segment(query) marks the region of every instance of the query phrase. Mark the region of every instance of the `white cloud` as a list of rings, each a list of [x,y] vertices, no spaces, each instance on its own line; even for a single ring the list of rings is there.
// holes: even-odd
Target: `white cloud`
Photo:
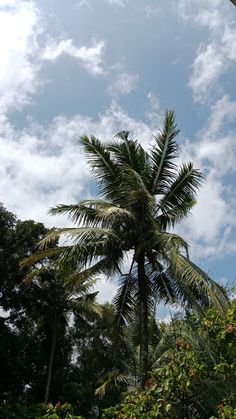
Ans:
[[[227,95],[225,95],[215,103],[211,108],[211,114],[208,123],[208,128],[207,133],[208,137],[210,135],[217,134],[221,133],[224,127],[227,127],[227,123],[235,121],[236,107],[236,102],[230,100],[230,97]]]
[[[92,8],[90,2],[87,0],[79,0],[81,1],[77,1],[76,5],[76,9],[77,7],[78,9],[82,7],[86,7],[91,10]]]
[[[114,282],[110,281],[107,281],[107,280],[103,278],[98,280],[95,286],[95,291],[98,291],[99,293],[97,299],[100,304],[102,304],[109,301],[110,302],[114,297],[117,290],[117,286]]]
[[[192,73],[189,79],[189,86],[193,93],[193,97],[196,102],[205,103],[209,98],[214,88],[219,91],[219,82],[220,78],[229,68],[231,64],[236,62],[236,21],[229,6],[229,2],[225,2],[209,0],[208,2],[202,0],[195,3],[189,0],[181,0],[176,7],[183,19],[195,24],[197,28],[201,27],[208,30],[209,35],[207,40],[201,43],[197,51],[196,57],[192,66]]]
[[[0,127],[0,192],[1,200],[7,208],[15,213],[22,219],[29,218],[42,221],[49,225],[63,225],[66,221],[47,215],[47,209],[60,203],[72,203],[91,196],[90,185],[91,180],[88,166],[86,165],[85,158],[77,140],[82,134],[94,134],[104,140],[110,140],[115,134],[123,129],[131,131],[146,144],[152,139],[152,129],[143,122],[132,118],[114,101],[108,109],[96,119],[79,115],[69,118],[61,116],[54,119],[49,126],[42,126],[32,123],[22,131],[14,129],[6,120],[2,119]]]
[[[235,202],[230,202],[225,195],[225,189],[223,183],[219,178],[216,171],[212,170],[209,176],[207,176],[205,183],[197,195],[197,204],[193,210],[191,216],[178,227],[178,231],[181,236],[185,238],[190,245],[190,257],[195,261],[202,259],[212,258],[216,257],[221,258],[235,250],[235,241],[233,237],[233,228],[235,225],[235,218],[234,216],[236,208]]]
[[[105,47],[104,41],[97,41],[93,40],[92,46],[87,47],[87,46],[76,47],[71,39],[66,39],[68,40],[63,40],[57,43],[53,40],[46,48],[42,55],[42,59],[52,61],[54,61],[64,54],[68,55],[78,60],[81,64],[87,71],[93,75],[98,75],[104,73],[103,60],[102,60]]]
[[[128,0],[106,0],[109,5],[120,6],[118,7],[123,7],[127,4]]]
[[[190,235],[194,241],[202,240],[208,243],[218,237],[221,228],[227,226],[232,220],[232,216],[229,205],[226,202],[223,197],[223,188],[214,170],[210,174],[207,178],[204,186],[200,190],[197,197],[198,203],[194,209],[191,216],[186,223],[190,232]]]
[[[7,6],[15,6],[17,2],[16,0],[1,0],[0,7],[1,8]]]
[[[13,108],[19,108],[29,101],[32,95],[36,90],[38,83],[37,75],[38,69],[37,57],[38,49],[37,38],[42,29],[39,14],[34,2],[3,0],[0,4],[0,48],[1,54],[0,77],[0,113],[4,113]]]
[[[163,112],[161,108],[160,102],[156,95],[155,95],[151,92],[150,91],[147,95],[147,100],[148,98],[149,105],[146,112],[146,116],[147,116],[149,120],[151,125],[155,127],[160,127],[163,119]]]
[[[193,67],[193,72],[191,76],[190,75],[189,86],[193,92],[194,100],[198,102],[204,102],[208,94],[210,89],[214,86],[217,81],[219,77],[223,72],[226,64],[224,57],[219,49],[217,44],[210,44],[206,46],[201,45],[197,52],[197,56],[194,62]]]
[[[191,243],[192,253],[195,258],[204,258],[217,256],[217,254],[222,256],[235,250],[235,243],[233,237],[233,230],[236,225],[235,215],[236,211],[236,201],[235,196],[231,189],[232,185],[228,178],[229,175],[235,176],[236,166],[236,139],[235,134],[231,129],[231,123],[235,120],[236,102],[231,101],[228,96],[224,96],[211,107],[211,113],[206,125],[198,133],[197,141],[193,142],[187,142],[184,148],[185,152],[184,159],[193,160],[206,176],[206,179],[197,196],[198,203],[193,210],[190,218],[182,225],[180,230],[184,237]]]
[[[118,73],[115,80],[110,84],[108,88],[108,93],[109,91],[110,95],[115,97],[121,94],[127,94],[134,90],[135,90],[139,78],[138,75],[130,74],[128,72],[124,71],[119,73]]]

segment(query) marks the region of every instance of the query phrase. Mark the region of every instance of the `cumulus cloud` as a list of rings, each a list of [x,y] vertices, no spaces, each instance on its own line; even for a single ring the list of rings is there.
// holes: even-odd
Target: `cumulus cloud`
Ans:
[[[87,47],[87,46],[76,47],[71,39],[66,39],[68,40],[63,40],[58,43],[53,40],[46,48],[42,55],[42,59],[52,61],[54,61],[63,55],[68,55],[78,60],[83,67],[92,75],[99,75],[104,73],[103,62],[103,55],[105,47],[105,41],[97,41],[93,40],[92,46]]]
[[[236,106],[236,102],[231,101],[229,97],[225,95],[212,106],[210,116],[205,126],[199,131],[195,142],[187,142],[185,148],[185,159],[193,160],[206,176],[206,179],[197,196],[198,203],[192,212],[191,217],[181,225],[181,234],[189,240],[194,256],[200,258],[214,257],[218,254],[224,255],[232,252],[235,247],[235,243],[233,237],[233,230],[236,225],[235,219],[236,207],[236,200],[231,188],[228,176],[235,176],[236,166],[236,140],[234,131],[231,125],[235,117]]]
[[[0,135],[0,146],[1,150],[0,159],[0,185],[1,201],[21,218],[31,218],[52,224],[52,220],[47,215],[48,209],[52,206],[60,202],[76,202],[80,197],[81,192],[86,193],[84,190],[88,176],[87,169],[84,161],[79,158],[81,157],[79,148],[71,139],[69,132],[66,144],[62,147],[60,144],[61,140],[60,136],[65,132],[61,129],[60,120],[55,125],[50,127],[47,132],[42,129],[38,131],[36,127],[25,129],[22,133],[10,128],[6,129],[4,134]],[[80,180],[83,179],[83,185]],[[68,130],[70,126],[68,122]]]
[[[9,109],[20,108],[29,101],[32,95],[36,90],[38,86],[38,80],[37,76],[38,70],[38,63],[37,58],[39,49],[37,40],[38,36],[42,29],[39,14],[36,6],[34,2],[28,2],[24,1],[20,2],[15,0],[5,0],[0,2],[0,48],[1,54],[0,77],[0,113],[6,113]]]
[[[60,203],[73,203],[93,195],[95,190],[91,186],[91,180],[88,166],[85,161],[85,157],[76,139],[83,134],[93,134],[106,141],[112,139],[117,132],[124,130],[129,130],[134,138],[140,139],[145,147],[149,147],[154,135],[160,126],[161,111],[158,99],[150,92],[148,96],[150,107],[149,111],[157,115],[148,123],[133,118],[114,100],[109,108],[95,118],[79,115],[69,118],[62,116],[56,118],[47,126],[42,126],[32,123],[22,131],[18,131],[3,119],[0,126],[0,189],[1,199],[7,207],[22,219],[31,218],[42,221],[49,225],[64,225],[67,219],[47,216],[47,209]],[[192,160],[206,174],[207,178],[198,195],[198,205],[194,208],[192,216],[180,226],[180,233],[190,242],[194,259],[213,256],[221,249],[221,254],[231,252],[236,248],[231,235],[235,222],[236,202],[228,197],[223,177],[235,171],[235,142],[230,130],[225,133],[226,122],[232,121],[236,104],[225,96],[212,107],[210,116],[206,126],[199,134],[196,142],[191,142],[186,141],[182,148],[184,152],[183,161]],[[219,109],[224,106],[225,112],[220,121],[218,117]],[[208,134],[203,136],[203,131]]]
[[[139,78],[138,75],[132,74],[127,73],[129,72],[124,71],[119,73],[118,73],[114,81],[109,85],[108,90],[109,94],[112,96],[118,96],[121,94],[127,94],[135,90]]]
[[[1,8],[5,6],[15,6],[16,4],[16,0],[1,0],[0,8],[1,6]]]
[[[189,86],[192,91],[194,100],[197,102],[203,103],[208,100],[213,88],[217,90],[220,78],[229,68],[231,64],[236,62],[236,22],[233,18],[233,14],[228,9],[228,4],[213,0],[206,1],[202,0],[195,3],[188,0],[181,0],[177,7],[178,11],[184,20],[192,22],[199,28],[207,29],[209,34],[207,40],[201,43],[197,51],[196,57],[192,66],[192,72],[189,79]]]
[[[149,144],[152,139],[153,127],[131,117],[117,102],[113,101],[110,107],[97,118],[79,115],[69,118],[62,116],[55,118],[48,126],[44,126],[32,123],[22,131],[14,128],[10,123],[3,119],[0,123],[0,191],[1,201],[21,218],[31,218],[43,221],[48,225],[61,224],[65,223],[65,218],[61,221],[47,215],[48,209],[60,203],[73,203],[92,195],[91,180],[88,166],[86,165],[85,158],[77,140],[82,134],[93,134],[105,140],[110,140],[115,134],[123,129],[131,131],[135,137],[142,139],[144,144]]]
[[[208,128],[207,135],[219,134],[220,133],[225,129],[227,129],[228,125],[228,123],[235,121],[236,109],[236,102],[231,100],[230,99],[229,95],[225,95],[217,101],[211,108],[211,113],[210,117],[208,121]]]
[[[210,44],[206,46],[201,45],[197,52],[197,56],[194,62],[193,67],[193,72],[191,76],[190,75],[189,86],[193,92],[194,100],[198,102],[204,102],[210,89],[214,86],[226,66],[226,61],[225,63],[224,57],[218,47],[217,43],[213,44]]]

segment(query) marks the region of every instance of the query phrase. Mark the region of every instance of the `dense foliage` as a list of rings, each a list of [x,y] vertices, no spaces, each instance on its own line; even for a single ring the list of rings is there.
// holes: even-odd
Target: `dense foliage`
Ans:
[[[117,407],[106,409],[103,414],[104,419],[125,418],[136,419],[163,418],[161,419],[184,418],[235,418],[236,407],[236,367],[235,363],[236,355],[236,302],[235,300],[224,318],[220,317],[214,309],[207,310],[202,318],[198,319],[192,315],[180,320],[173,319],[169,326],[165,324],[160,341],[156,348],[156,359],[149,378],[146,383],[146,390],[142,392],[135,391],[128,394],[122,404]]]
[[[175,418],[234,418],[236,406],[236,348],[236,301],[233,302],[225,315],[220,314],[215,308],[208,309],[200,316],[190,312],[182,318],[174,318],[169,324],[157,323],[154,315],[149,317],[148,327],[151,338],[149,347],[150,359],[150,372],[143,391],[139,391],[139,344],[138,309],[134,311],[127,326],[117,328],[115,308],[110,303],[99,307],[95,303],[96,293],[91,292],[89,282],[74,282],[67,284],[61,274],[56,273],[52,266],[43,265],[44,269],[34,273],[34,280],[27,284],[23,279],[31,274],[28,268],[21,266],[20,260],[35,250],[38,241],[46,231],[43,225],[29,221],[20,221],[1,206],[1,261],[1,304],[5,311],[1,312],[0,325],[1,341],[0,360],[1,364],[0,385],[0,418],[8,419],[15,418],[20,419],[44,417],[49,419],[68,418],[77,418],[79,414],[86,418]],[[53,332],[57,318],[57,336],[49,399],[54,404],[40,405],[44,398]],[[97,310],[90,310],[88,302],[94,304]],[[73,312],[73,320],[69,315]]]
[[[25,283],[24,279],[31,272],[21,265],[20,261],[35,251],[38,242],[47,231],[42,224],[31,221],[19,221],[1,205],[0,217],[1,239],[0,247],[1,289],[0,299],[2,309],[0,319],[0,337],[1,341],[0,352],[0,401],[1,405],[0,416],[6,419],[15,417],[20,418],[31,417],[27,406],[40,403],[44,400],[48,374],[48,369],[54,332],[57,331],[49,398],[54,404],[66,401],[72,403],[76,414],[82,413],[89,417],[94,418],[94,412],[101,408],[119,400],[119,394],[114,394],[112,400],[109,394],[101,400],[95,396],[95,390],[101,384],[104,377],[113,369],[124,371],[123,361],[126,357],[124,351],[119,358],[114,348],[120,339],[114,320],[114,309],[109,305],[100,308],[95,302],[96,293],[89,291],[93,284],[86,280],[78,282],[66,283],[61,274],[56,273],[52,268],[45,268],[39,272],[34,272],[34,280]],[[30,411],[34,411],[33,406]]]

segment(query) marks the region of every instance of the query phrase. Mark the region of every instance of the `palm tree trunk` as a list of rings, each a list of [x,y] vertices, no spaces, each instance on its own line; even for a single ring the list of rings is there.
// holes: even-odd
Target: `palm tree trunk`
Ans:
[[[145,384],[147,380],[148,366],[148,320],[147,291],[147,279],[145,271],[145,257],[143,252],[138,258],[138,276],[139,298],[139,317],[140,339],[140,384],[142,389],[145,389]]]
[[[50,388],[51,384],[52,376],[53,363],[55,355],[56,341],[57,329],[58,328],[54,327],[50,352],[50,355],[48,367],[47,380],[45,389],[44,402],[44,403],[48,403],[49,397]]]

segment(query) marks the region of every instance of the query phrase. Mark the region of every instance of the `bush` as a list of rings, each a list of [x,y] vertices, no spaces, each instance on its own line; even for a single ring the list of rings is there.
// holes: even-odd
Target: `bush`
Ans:
[[[39,407],[34,405],[30,406],[28,406],[24,403],[23,402],[19,403],[12,403],[2,404],[0,407],[0,419],[34,419],[38,416],[40,411]]]
[[[0,419],[83,419],[82,416],[76,416],[73,414],[73,410],[71,405],[67,403],[63,404],[58,403],[54,406],[51,404],[47,404],[27,406],[25,403],[14,403],[10,404],[2,404],[0,407]]]
[[[75,416],[73,413],[73,409],[71,405],[67,403],[63,404],[59,402],[54,406],[51,404],[42,405],[42,411],[44,414],[41,419],[83,419],[82,416]]]

